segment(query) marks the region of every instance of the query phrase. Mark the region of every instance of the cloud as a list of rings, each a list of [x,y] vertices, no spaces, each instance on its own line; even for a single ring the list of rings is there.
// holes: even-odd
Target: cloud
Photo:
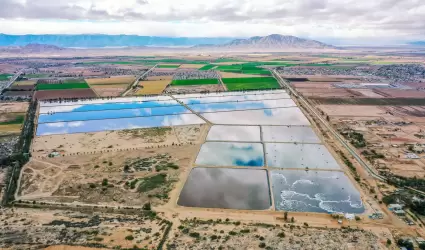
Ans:
[[[312,38],[316,37],[365,38],[383,38],[400,36],[412,38],[425,38],[425,23],[422,19],[425,15],[425,0],[374,0],[246,0],[212,0],[208,1],[182,0],[77,0],[60,1],[40,0],[2,0],[0,11],[0,32],[9,33],[71,33],[75,32],[86,33],[99,33],[182,36],[242,36],[263,35],[273,33],[292,34]]]

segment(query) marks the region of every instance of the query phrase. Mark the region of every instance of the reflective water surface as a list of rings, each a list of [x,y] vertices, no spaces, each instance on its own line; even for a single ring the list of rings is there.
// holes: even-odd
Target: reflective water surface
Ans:
[[[332,213],[336,212],[349,213],[360,213],[364,212],[363,204],[359,193],[352,184],[348,177],[341,172],[318,171],[280,170],[275,170],[271,172],[271,182],[276,210],[303,212],[315,212]]]
[[[149,97],[122,97],[106,98],[108,97],[89,100],[65,101],[60,102],[40,101],[39,103],[41,107],[56,106],[78,105],[91,104],[113,103],[122,102],[132,102],[153,101],[157,101],[172,100],[172,98],[168,96],[151,96]]]
[[[92,111],[80,112],[64,112],[49,114],[39,114],[39,123],[53,122],[64,121],[82,121],[91,120],[106,119],[121,118],[140,117],[144,116],[167,115],[188,113],[192,113],[188,109],[183,106],[171,106],[167,107],[144,108],[136,109],[132,109],[110,110]]]
[[[253,141],[261,141],[260,130],[260,126],[229,126],[215,125],[210,128],[206,141],[248,141],[250,142]]]
[[[230,209],[261,210],[269,209],[271,206],[271,202],[266,170],[255,169],[238,169],[216,168],[197,168],[192,169],[179,197],[178,205],[182,206],[191,207],[217,208]]]
[[[340,169],[339,165],[331,154],[325,146],[320,144],[303,144],[281,143],[266,143],[265,147],[266,151],[267,165],[270,167],[282,168],[321,169]]]
[[[318,137],[311,127],[289,126],[262,126],[262,131],[263,141],[272,142],[288,142],[309,143],[322,143]]]
[[[281,99],[288,99],[289,97],[286,93],[282,93],[280,94],[271,94],[253,95],[249,95],[227,96],[208,97],[200,98],[194,98],[180,99],[183,103],[188,104],[197,104],[208,103],[229,102],[235,102],[252,101],[256,100]]]
[[[173,100],[167,101],[155,101],[133,102],[121,102],[99,103],[92,104],[72,105],[72,103],[69,105],[64,105],[44,107],[40,107],[40,113],[46,113],[67,112],[78,112],[91,111],[114,110],[130,109],[145,108],[162,107],[173,106],[173,105],[177,106],[181,105],[177,101]]]
[[[215,124],[219,124],[250,125],[311,125],[307,119],[298,107],[290,107],[288,108],[280,108],[259,110],[237,111],[224,112],[214,113],[201,113],[201,115],[211,122]]]
[[[181,115],[153,116],[149,117],[138,117],[130,118],[112,119],[96,120],[80,121],[66,122],[44,123],[38,125],[37,131],[36,135],[62,134],[88,132],[95,132],[113,130],[133,129],[154,127],[173,126],[181,125],[202,124],[206,122],[193,114],[183,114]]]
[[[226,111],[237,110],[260,109],[270,108],[287,107],[296,107],[296,104],[290,99],[278,99],[274,100],[268,100],[254,101],[232,102],[213,103],[201,104],[193,104],[188,106],[196,112],[215,112]]]
[[[264,165],[263,147],[261,143],[242,143],[220,142],[205,142],[202,146],[196,160],[196,165],[211,166],[238,166],[259,167]]]

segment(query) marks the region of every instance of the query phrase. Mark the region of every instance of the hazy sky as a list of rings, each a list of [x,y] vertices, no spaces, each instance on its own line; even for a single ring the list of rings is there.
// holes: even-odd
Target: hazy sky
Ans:
[[[0,0],[0,33],[19,34],[30,34],[62,33],[66,34],[87,33],[151,35],[162,36],[187,36],[206,37],[217,36],[246,37],[256,35],[265,35],[273,33],[288,34],[312,38],[359,40],[412,40],[425,38],[425,0],[230,0],[88,0]]]

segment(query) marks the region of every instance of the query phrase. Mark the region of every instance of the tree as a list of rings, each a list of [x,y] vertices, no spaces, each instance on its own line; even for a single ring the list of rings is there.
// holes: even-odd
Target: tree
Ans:
[[[288,219],[288,212],[284,212],[284,220],[287,221]]]
[[[103,179],[102,182],[102,186],[107,186],[108,184],[108,179]]]
[[[393,242],[389,239],[387,239],[386,243],[387,245],[391,245],[392,243]]]
[[[151,205],[149,201],[147,204],[146,202],[143,206],[143,210],[150,211],[151,209]]]
[[[294,223],[295,221],[294,217],[291,217],[291,223]]]

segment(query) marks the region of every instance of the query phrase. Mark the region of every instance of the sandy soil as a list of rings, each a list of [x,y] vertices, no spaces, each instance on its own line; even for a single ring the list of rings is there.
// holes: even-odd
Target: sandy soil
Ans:
[[[375,92],[382,95],[387,97],[400,98],[425,98],[425,92],[421,91],[413,90],[406,90],[388,89],[378,89],[380,90],[375,90]]]
[[[157,80],[155,81],[141,81],[139,85],[143,87],[144,88],[140,88],[136,93],[136,95],[141,95],[156,94],[160,94],[164,91],[168,84],[172,81],[168,80]]]
[[[102,78],[98,78],[86,79],[86,82],[91,85],[112,85],[129,84],[133,82],[134,82],[135,78],[134,76],[116,76],[118,77]]]
[[[80,134],[37,137],[33,144],[34,156],[30,162],[25,165],[22,171],[19,192],[19,199],[38,199],[59,202],[72,202],[76,201],[94,204],[103,204],[116,205],[123,204],[135,206],[141,206],[149,200],[154,204],[162,204],[168,201],[168,194],[180,176],[180,171],[186,171],[194,160],[207,131],[206,125],[153,129],[146,129],[88,134]],[[150,191],[139,193],[137,187],[144,179],[158,174],[158,172],[167,173],[166,183]],[[44,157],[52,151],[60,152],[62,156],[54,158]],[[178,168],[168,167],[167,163],[174,164]],[[104,179],[108,179],[108,184],[103,184]],[[138,184],[131,188],[129,183]],[[101,188],[102,196],[98,195]]]
[[[25,102],[17,102],[9,103],[5,102],[7,103],[1,103],[0,108],[0,112],[26,112],[29,106],[29,103]]]
[[[29,85],[33,85],[38,81],[34,80],[26,80],[24,81],[15,81],[13,84],[13,86],[22,86]]]
[[[99,212],[95,213],[91,212],[78,212],[59,210],[49,210],[25,208],[16,208],[14,209],[5,209],[0,211],[0,225],[2,232],[0,243],[0,249],[37,249],[60,250],[82,250],[103,249],[122,248],[129,249],[135,246],[142,248],[151,249],[156,247],[159,243],[165,232],[165,224],[163,220],[157,217],[148,217],[141,214],[135,215],[109,214]],[[104,248],[90,247],[88,246],[97,244],[99,246],[108,246]],[[45,248],[46,245],[52,246]]]
[[[170,238],[167,244],[184,249],[207,249],[211,248],[216,249],[224,246],[229,249],[259,249],[267,247],[273,247],[270,249],[315,249],[319,246],[323,249],[370,249],[376,246],[378,239],[373,233],[367,231],[355,230],[331,229],[323,229],[309,228],[305,226],[294,225],[289,223],[284,225],[268,224],[257,224],[251,225],[238,221],[227,221],[224,217],[220,220],[203,221],[194,219],[181,221],[181,226],[174,229],[174,233],[170,234]],[[198,233],[200,236],[194,237],[193,233]]]
[[[149,149],[144,149],[129,151],[119,151],[85,155],[68,156],[55,158],[39,159],[34,158],[23,167],[18,194],[18,199],[29,200],[38,200],[58,202],[78,202],[92,204],[118,206],[142,206],[149,201],[155,206],[166,203],[169,199],[168,195],[179,176],[180,171],[188,168],[199,149],[199,145],[188,145],[184,146],[175,146],[159,148],[155,150]],[[142,183],[149,182],[149,179],[159,175],[164,175],[164,180],[159,184],[146,184],[151,185],[149,189],[140,190]],[[178,168],[160,167],[171,163]],[[128,164],[128,169],[124,168]]]
[[[330,82],[291,82],[291,85],[298,89],[299,88],[312,88],[325,89],[329,89],[334,88]]]
[[[348,117],[352,116],[365,117],[371,116],[376,117],[381,117],[385,116],[385,111],[381,109],[377,106],[371,106],[351,105],[318,105],[317,108],[321,110],[330,116],[337,116]]]
[[[111,96],[115,97],[118,96],[126,89],[127,85],[122,85],[122,87],[109,87],[97,86],[93,86],[92,88],[96,93],[98,96],[105,97]]]
[[[102,152],[106,150],[123,150],[139,148],[147,148],[159,145],[168,145],[184,143],[199,143],[199,136],[206,129],[205,125],[192,125],[190,126],[177,126],[172,128],[123,130],[119,131],[108,131],[92,133],[82,133],[58,135],[37,136],[33,141],[32,146],[32,154],[36,157],[45,157],[53,151],[57,151],[64,155],[89,152]]]
[[[357,89],[354,91],[356,91],[360,93],[364,96],[366,97],[377,98],[381,98],[385,97],[375,92],[374,90],[370,89]]]

